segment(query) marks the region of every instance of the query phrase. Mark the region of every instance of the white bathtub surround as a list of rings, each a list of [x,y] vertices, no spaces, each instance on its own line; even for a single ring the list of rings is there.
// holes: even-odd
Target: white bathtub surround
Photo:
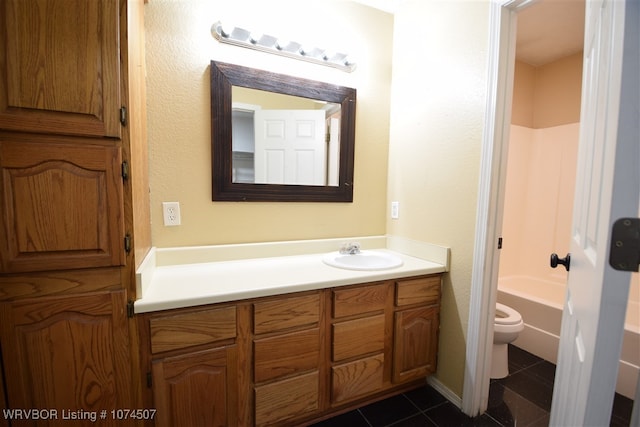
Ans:
[[[538,277],[542,279],[565,282],[568,274],[564,268],[550,269],[549,257],[553,251],[563,258],[568,251],[573,206],[579,130],[579,122],[549,128],[535,129],[512,125],[509,146],[506,178],[504,215],[502,231],[503,245],[500,257],[500,276],[524,275]]]
[[[513,344],[552,363],[557,363],[557,356],[566,284],[561,282],[546,281],[534,277],[520,276],[499,278],[497,301],[516,309],[521,315],[525,324],[525,328]],[[625,329],[621,354],[616,392],[634,400],[636,386],[640,373],[640,326],[638,322],[638,314],[640,310],[640,304],[631,297],[627,308]],[[637,292],[637,284],[632,289],[632,293]]]
[[[229,301],[388,279],[448,271],[449,248],[418,242],[405,242],[401,239],[382,236],[369,236],[333,239],[173,248],[153,248],[137,271],[137,290],[139,298],[134,304],[137,313]],[[374,249],[391,253],[401,258],[404,265],[392,269],[373,271],[347,270],[329,266],[321,261],[326,252],[337,251],[344,242],[358,242],[363,250]],[[393,241],[394,250],[389,248],[388,241]],[[433,257],[428,260],[425,255]]]

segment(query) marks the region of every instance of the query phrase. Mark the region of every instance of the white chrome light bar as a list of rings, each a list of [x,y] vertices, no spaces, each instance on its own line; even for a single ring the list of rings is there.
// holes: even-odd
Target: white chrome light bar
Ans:
[[[356,64],[350,61],[348,55],[343,53],[332,52],[322,49],[314,47],[308,47],[296,42],[279,39],[273,36],[264,34],[258,35],[252,33],[248,30],[236,27],[228,29],[219,21],[212,25],[211,31],[213,36],[220,42],[253,49],[315,63],[340,69],[347,72],[351,72],[355,69]]]

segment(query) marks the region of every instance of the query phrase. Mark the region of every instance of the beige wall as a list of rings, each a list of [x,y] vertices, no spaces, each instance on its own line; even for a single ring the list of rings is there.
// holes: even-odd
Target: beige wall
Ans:
[[[534,115],[533,111],[534,105],[535,75],[536,68],[526,63],[516,60],[514,72],[514,82],[512,108],[512,116],[511,123],[517,125],[532,128],[533,126]]]
[[[152,245],[162,247],[325,238],[384,234],[386,197],[393,18],[390,14],[351,2],[319,0],[222,1],[216,0],[152,0],[145,7],[149,148],[150,152],[150,190],[152,217]],[[210,100],[209,64],[212,59],[357,88],[354,203],[273,203],[211,202]],[[356,71],[349,73],[331,68],[219,43],[211,36],[210,27],[218,19],[224,23],[350,53],[357,64]],[[163,227],[161,205],[162,201],[180,201],[183,225],[175,227]]]
[[[446,275],[443,292],[437,378],[457,395],[462,396],[474,240],[480,154],[485,109],[489,1],[468,2],[409,0],[402,3],[395,19],[388,190],[388,202],[400,201],[399,220],[387,220],[387,234],[451,247],[451,272]]]
[[[513,98],[512,124],[538,129],[579,122],[580,118],[580,109],[583,53],[578,53],[539,67],[535,67],[520,61],[516,61]]]
[[[540,67],[536,71],[536,86],[534,100],[534,113],[533,128],[546,128],[563,124],[580,122],[580,108],[582,77],[582,53],[578,53]]]

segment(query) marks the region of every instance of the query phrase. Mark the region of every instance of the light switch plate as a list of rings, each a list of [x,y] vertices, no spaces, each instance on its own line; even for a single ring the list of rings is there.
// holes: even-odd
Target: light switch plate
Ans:
[[[391,218],[394,219],[398,219],[399,217],[399,203],[398,201],[395,201],[391,202]]]

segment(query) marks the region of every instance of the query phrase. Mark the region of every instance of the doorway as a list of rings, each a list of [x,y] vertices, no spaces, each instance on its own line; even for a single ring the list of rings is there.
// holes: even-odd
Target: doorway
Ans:
[[[549,266],[549,257],[552,252],[563,258],[569,252],[580,126],[583,53],[579,33],[584,32],[583,25],[575,25],[584,15],[584,2],[537,3],[519,13],[513,100],[507,165],[502,233],[503,245],[500,255],[497,302],[515,309],[523,316],[525,328],[513,344],[553,364],[557,363],[562,313],[567,286],[568,273],[563,266],[553,269]],[[634,398],[640,356],[636,351],[639,339],[637,329],[638,294],[639,290],[636,274],[631,286],[616,392],[622,395],[619,400]],[[566,32],[567,43],[552,55],[538,54],[529,40],[536,40],[542,47],[547,45],[547,38],[560,40]],[[559,26],[564,21],[574,22],[574,26],[562,25],[564,33],[551,37],[555,29],[546,29],[539,22],[556,22]],[[520,54],[521,45],[525,52]]]
[[[569,251],[579,136],[583,62],[584,2],[538,2],[518,14],[511,123],[506,168],[504,201],[497,302],[514,308],[523,316],[525,327],[514,344],[552,363],[556,363],[562,309],[568,274],[564,268],[550,269],[549,257],[552,252],[564,257]],[[555,49],[547,50],[547,45],[557,39]]]
[[[515,61],[515,28],[518,13],[533,3],[532,1],[503,0],[492,6],[491,14],[490,65],[489,97],[487,109],[486,130],[483,143],[482,166],[483,174],[481,175],[475,248],[474,269],[469,322],[470,330],[467,348],[467,370],[465,376],[463,403],[463,410],[470,415],[474,415],[485,410],[488,390],[488,366],[490,362],[490,355],[484,350],[492,348],[493,310],[496,300],[496,288],[499,257],[496,248],[498,238],[502,229],[505,179],[506,147],[511,125],[511,103],[513,79],[513,65]],[[488,289],[484,284],[491,284]]]

